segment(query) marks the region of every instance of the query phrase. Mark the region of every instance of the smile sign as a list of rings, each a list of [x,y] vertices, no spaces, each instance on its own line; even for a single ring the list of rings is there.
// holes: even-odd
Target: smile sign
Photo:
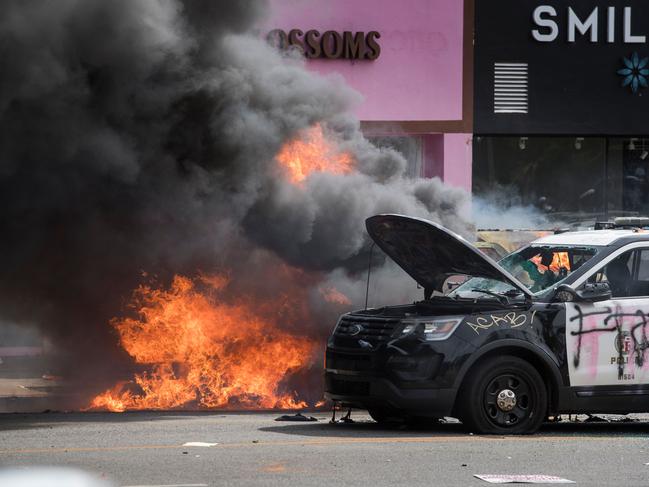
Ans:
[[[560,13],[553,5],[540,5],[535,8],[532,15],[534,27],[531,31],[531,35],[537,42],[550,43],[564,38],[568,43],[574,43],[579,38],[585,38],[594,44],[599,43],[613,44],[619,42],[626,44],[646,44],[646,35],[633,31],[633,8],[629,6],[618,7],[614,6],[596,6],[589,10],[577,12],[570,6],[565,7],[565,15],[561,11],[561,17],[565,19],[565,23],[560,22],[558,17]],[[647,76],[649,75],[648,59],[642,57],[635,51],[631,56],[622,58],[623,66],[617,70],[617,74],[623,77],[621,85],[630,89],[633,94],[638,94],[641,88],[648,88]],[[565,30],[562,35],[561,31],[562,26]]]
[[[474,133],[500,135],[568,135],[576,137],[586,135],[607,136],[611,134],[630,136],[647,133],[647,114],[649,110],[649,0],[475,0],[474,73]],[[525,110],[518,111],[501,109],[516,103],[525,104]]]
[[[532,17],[535,27],[531,32],[532,36],[536,41],[548,43],[553,42],[562,37],[572,44],[580,36],[586,37],[593,43],[603,42],[608,43],[614,43],[620,41],[626,44],[646,44],[646,35],[633,32],[632,28],[633,11],[631,6],[620,7],[612,6],[602,7],[596,6],[588,13],[579,15],[572,7],[566,7],[567,12],[566,23],[561,27],[557,19],[558,15],[557,9],[550,5],[540,5],[534,9]],[[565,29],[562,36],[561,28]]]

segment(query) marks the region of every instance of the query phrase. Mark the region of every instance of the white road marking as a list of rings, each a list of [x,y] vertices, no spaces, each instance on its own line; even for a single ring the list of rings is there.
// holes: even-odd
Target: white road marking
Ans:
[[[200,483],[194,483],[192,484],[164,484],[142,485],[133,485],[121,486],[124,487],[208,487],[208,484]]]
[[[218,443],[197,442],[188,442],[181,445],[183,446],[196,447],[210,447],[218,445]]]
[[[576,482],[567,479],[555,476],[545,475],[480,475],[476,474],[473,476],[489,483],[503,484],[508,483],[544,484],[571,484]]]

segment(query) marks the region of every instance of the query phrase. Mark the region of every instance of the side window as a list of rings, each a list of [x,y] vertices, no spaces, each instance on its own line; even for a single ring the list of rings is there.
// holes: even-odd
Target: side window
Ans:
[[[600,269],[589,278],[588,282],[608,282],[612,292],[612,297],[628,297],[632,296],[632,286],[633,282],[632,275],[635,250],[631,250],[622,254],[610,262],[604,267]]]
[[[608,282],[614,298],[619,297],[634,297],[649,296],[649,249],[638,249],[625,252],[592,275],[587,282]]]
[[[640,281],[649,281],[649,249],[642,249],[638,251],[639,253],[638,265],[637,280]]]
[[[634,280],[632,286],[632,296],[649,296],[649,249],[638,249],[636,253],[634,276]]]

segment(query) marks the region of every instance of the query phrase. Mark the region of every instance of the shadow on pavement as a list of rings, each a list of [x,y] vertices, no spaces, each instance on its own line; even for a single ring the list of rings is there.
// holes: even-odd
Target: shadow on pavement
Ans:
[[[0,431],[36,429],[51,429],[72,424],[95,423],[116,423],[153,422],[199,418],[218,418],[222,421],[228,422],[228,418],[259,416],[257,424],[266,425],[258,428],[259,431],[309,437],[355,437],[382,438],[446,436],[461,437],[470,435],[464,429],[463,425],[457,422],[451,422],[421,426],[411,426],[405,425],[387,426],[378,424],[362,414],[352,423],[343,423],[329,424],[329,414],[322,412],[314,413],[319,420],[318,422],[282,423],[273,421],[277,416],[287,412],[251,411],[230,412],[226,411],[143,411],[119,413],[91,412],[12,413],[0,414]],[[585,437],[649,437],[649,423],[644,417],[642,421],[618,422],[571,422],[545,423],[536,437],[562,437],[566,436]]]
[[[398,438],[399,436],[408,437],[452,436],[457,437],[470,435],[460,423],[448,423],[424,427],[409,427],[403,426],[389,427],[370,421],[362,421],[345,424],[340,423],[332,424],[322,421],[318,423],[286,424],[259,428],[260,431],[302,436],[319,437],[357,437],[380,438],[391,437]],[[566,436],[585,437],[608,437],[612,436],[639,437],[646,437],[649,432],[649,422],[568,422],[558,423],[545,423],[536,435],[529,436],[529,438],[540,437],[562,437]],[[502,435],[496,435],[492,438],[502,438]]]
[[[615,422],[567,422],[549,423],[545,423],[538,434],[549,436],[553,435],[560,436],[572,435],[585,436],[610,436],[614,435],[635,436],[646,436],[649,432],[649,422],[643,421]]]
[[[105,412],[52,412],[30,413],[6,413],[0,414],[0,431],[5,431],[44,428],[50,428],[77,423],[120,423],[175,420],[186,418],[211,416],[222,417],[228,414],[238,414],[236,413],[225,413],[221,411],[199,412],[169,411],[164,412],[146,411],[136,411],[132,412],[115,413]]]
[[[117,423],[150,422],[199,418],[216,418],[241,417],[261,415],[266,415],[260,421],[267,422],[270,418],[274,418],[278,415],[286,413],[286,410],[253,410],[239,411],[217,410],[202,410],[130,411],[119,413],[92,411],[83,412],[75,411],[46,411],[39,412],[28,412],[0,413],[0,431],[6,431],[26,429],[51,428],[78,423]],[[320,412],[312,414],[322,414]]]
[[[332,424],[322,420],[317,423],[283,424],[259,428],[260,431],[306,436],[321,437],[381,437],[418,436],[425,437],[433,435],[451,436],[463,436],[467,434],[460,423],[447,423],[435,425],[428,427],[408,427],[404,425],[387,426],[368,420],[362,420],[351,423],[340,423]]]

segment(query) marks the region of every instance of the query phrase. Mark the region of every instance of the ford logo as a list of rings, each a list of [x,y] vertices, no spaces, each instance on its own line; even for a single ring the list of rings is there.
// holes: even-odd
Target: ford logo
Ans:
[[[350,336],[355,336],[362,332],[363,330],[363,326],[359,324],[355,324],[350,327],[348,332]]]

